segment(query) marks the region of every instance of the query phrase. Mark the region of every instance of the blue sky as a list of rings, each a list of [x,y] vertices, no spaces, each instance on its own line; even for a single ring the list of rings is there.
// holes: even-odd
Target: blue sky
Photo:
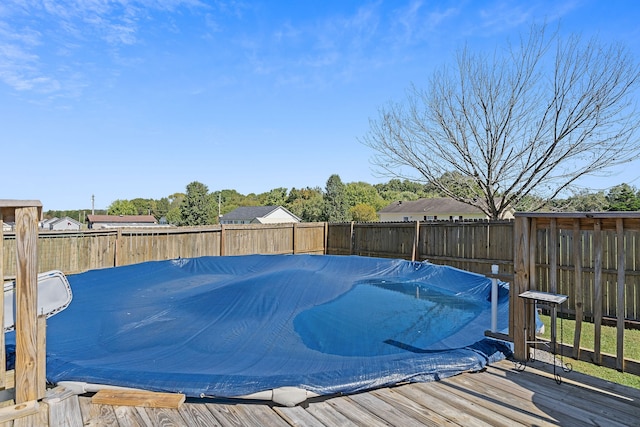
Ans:
[[[105,208],[116,199],[159,198],[183,191],[192,180],[206,184],[210,191],[234,189],[244,194],[265,192],[278,187],[324,187],[330,175],[339,174],[343,182],[387,182],[370,168],[371,150],[357,141],[368,132],[369,122],[387,102],[402,100],[407,86],[424,82],[433,68],[451,62],[455,49],[466,43],[476,49],[489,49],[526,30],[532,22],[561,23],[562,33],[579,32],[586,37],[597,35],[601,41],[622,41],[640,58],[640,1],[534,1],[489,0],[485,1],[336,1],[74,0],[3,0],[0,4],[0,117],[3,169],[0,199],[41,199],[44,209],[89,209],[94,194],[96,209]],[[591,189],[603,189],[624,182],[640,187],[640,161],[608,178],[582,182]]]

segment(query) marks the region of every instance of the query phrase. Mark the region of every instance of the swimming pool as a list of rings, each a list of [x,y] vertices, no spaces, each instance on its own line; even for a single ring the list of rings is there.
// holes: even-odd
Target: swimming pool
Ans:
[[[405,381],[430,381],[468,371],[480,371],[487,363],[504,358],[511,352],[508,344],[483,337],[491,322],[490,303],[491,281],[484,276],[430,263],[352,256],[298,255],[251,255],[247,256],[209,257],[153,262],[86,272],[68,277],[75,298],[66,310],[48,320],[47,379],[53,383],[72,381],[184,393],[191,397],[225,397],[254,396],[268,390],[293,388],[317,395],[355,392]],[[499,296],[499,329],[508,328],[508,286],[501,284]]]

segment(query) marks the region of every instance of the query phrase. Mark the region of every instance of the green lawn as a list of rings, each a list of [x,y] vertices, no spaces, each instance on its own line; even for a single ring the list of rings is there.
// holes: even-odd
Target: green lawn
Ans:
[[[628,386],[640,389],[640,376],[626,373],[622,373],[616,370],[603,367],[590,363],[576,360],[572,358],[565,356],[565,363],[570,362],[574,371],[578,372]],[[624,337],[624,350],[625,358],[640,361],[640,330],[632,330],[626,329]],[[601,352],[613,355],[616,355],[616,328],[602,325],[601,334]],[[557,326],[557,331],[558,341],[571,345],[573,345],[573,340],[575,325],[575,321],[564,319],[562,321],[562,337],[560,329],[560,319],[558,319]],[[581,347],[585,349],[594,349],[594,326],[592,323],[582,322]],[[549,316],[539,316],[545,325],[545,332],[542,337],[550,339],[550,329]]]

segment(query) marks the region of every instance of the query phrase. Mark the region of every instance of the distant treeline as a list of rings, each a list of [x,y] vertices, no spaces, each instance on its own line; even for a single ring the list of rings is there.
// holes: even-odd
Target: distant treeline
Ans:
[[[365,222],[378,221],[377,212],[392,202],[414,200],[431,197],[443,197],[433,185],[398,179],[392,179],[386,183],[374,184],[363,182],[343,183],[338,175],[332,175],[328,180],[325,188],[316,187],[296,188],[276,188],[264,193],[243,195],[234,190],[221,190],[210,192],[205,184],[194,182],[188,184],[185,193],[175,193],[160,199],[137,198],[130,200],[114,200],[106,210],[94,210],[94,214],[129,215],[153,215],[160,221],[163,217],[169,223],[177,225],[202,225],[218,223],[219,217],[241,206],[282,206],[306,222],[343,222],[348,221]],[[605,191],[592,192],[582,189],[566,199],[557,199],[547,202],[546,209],[554,211],[640,211],[640,190],[624,183]],[[62,217],[68,216],[86,224],[86,215],[92,213],[91,209],[50,210],[45,212],[45,218]],[[527,206],[538,200],[533,196],[514,207],[519,211],[528,211]],[[450,175],[442,179],[452,179]]]

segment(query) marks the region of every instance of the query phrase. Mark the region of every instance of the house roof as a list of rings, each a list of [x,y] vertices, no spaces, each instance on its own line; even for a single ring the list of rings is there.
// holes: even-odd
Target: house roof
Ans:
[[[484,214],[479,208],[450,198],[424,198],[414,201],[401,201],[395,202],[381,209],[378,213],[419,213],[425,215],[432,215],[456,213],[463,214]]]
[[[244,207],[239,207],[232,211],[222,216],[222,220],[227,221],[231,221],[252,220],[256,218],[262,218],[267,216],[279,209],[282,209],[293,217],[299,220],[299,218],[293,214],[283,207],[279,206],[246,206]]]
[[[86,216],[90,223],[150,223],[155,224],[157,221],[153,215],[91,215],[91,214]]]
[[[78,221],[74,219],[67,216],[66,216],[62,218],[56,218],[56,219],[49,222],[49,224],[54,225],[63,222],[70,222],[76,225],[81,226],[82,224]]]

